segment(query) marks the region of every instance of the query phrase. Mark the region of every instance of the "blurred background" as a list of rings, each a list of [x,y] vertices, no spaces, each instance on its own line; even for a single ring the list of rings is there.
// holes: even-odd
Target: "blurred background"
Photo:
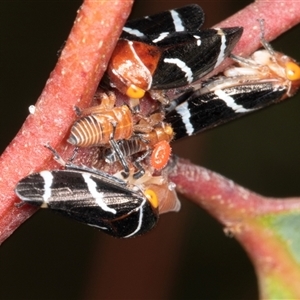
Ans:
[[[92,228],[61,217],[46,210],[41,210],[18,229],[0,248],[0,299],[7,299],[255,299],[259,296],[253,267],[244,251],[234,239],[225,236],[222,226],[204,211],[183,197],[181,212],[162,215],[157,227],[147,235],[129,240],[116,240]],[[215,171],[260,194],[277,197],[300,196],[299,178],[300,174],[300,142],[299,138],[300,124],[298,113],[300,109],[300,94],[285,103],[262,111],[195,137],[176,142],[173,151],[177,154]],[[57,55],[69,33],[81,1],[11,1],[1,1],[0,17],[1,51],[1,115],[0,120],[1,142],[1,153],[16,134],[28,114],[28,106],[34,104],[57,60]],[[137,0],[131,16],[139,17],[192,3],[199,3],[206,13],[205,27],[209,27],[241,9],[252,1],[217,0],[211,1],[157,0],[147,1]],[[272,43],[276,50],[284,52],[300,61],[300,45],[294,41],[299,39],[300,29],[299,25]]]

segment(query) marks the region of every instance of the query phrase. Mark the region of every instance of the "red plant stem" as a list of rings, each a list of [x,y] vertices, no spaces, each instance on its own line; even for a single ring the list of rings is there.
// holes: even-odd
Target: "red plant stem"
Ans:
[[[272,40],[299,23],[300,13],[300,5],[299,1],[286,0],[280,1],[261,0],[253,3],[234,15],[217,25],[218,26],[226,27],[239,25],[244,27],[244,33],[239,43],[235,49],[234,53],[241,55],[248,55],[255,51],[261,45],[259,44],[260,30],[258,20],[262,18],[265,22],[265,36],[267,40]]]
[[[36,210],[25,205],[21,208],[16,208],[15,203],[17,199],[14,193],[14,187],[19,180],[31,172],[51,168],[55,165],[52,159],[52,155],[43,147],[44,143],[49,143],[60,152],[70,150],[65,143],[65,137],[75,117],[73,109],[75,105],[83,108],[89,105],[98,83],[105,69],[114,46],[130,10],[133,0],[105,0],[99,1],[85,0],[75,21],[74,26],[59,60],[47,83],[45,88],[37,103],[35,114],[29,116],[18,134],[5,151],[0,159],[0,169],[2,173],[0,177],[0,187],[1,193],[0,204],[0,243],[4,241],[11,233]],[[239,54],[248,54],[256,49],[259,44],[259,31],[257,18],[264,18],[266,22],[266,39],[272,39],[294,25],[299,22],[300,1],[267,1],[256,1],[218,26],[245,26],[245,33],[235,52]]]
[[[236,184],[232,181],[218,174],[199,166],[194,165],[183,159],[178,159],[175,166],[170,175],[170,179],[176,184],[177,190],[200,206],[204,208],[218,220],[226,226],[231,227],[240,223],[243,219],[256,216],[270,212],[283,212],[293,210],[300,210],[300,203],[299,198],[281,199],[271,198],[266,198],[250,191]]]
[[[300,23],[300,2],[291,0],[274,1],[266,0],[258,0],[213,27],[222,27],[243,26],[244,30],[243,35],[232,53],[246,57],[262,46],[261,45],[260,40],[261,32],[258,20],[263,19],[265,23],[264,30],[266,40],[271,41],[279,36],[289,29]],[[216,74],[222,70],[232,62],[228,59],[211,73],[206,77],[210,77],[214,74]]]

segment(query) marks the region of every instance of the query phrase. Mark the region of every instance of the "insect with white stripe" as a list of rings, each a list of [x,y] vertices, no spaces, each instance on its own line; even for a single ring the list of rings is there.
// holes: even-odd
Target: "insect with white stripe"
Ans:
[[[170,112],[166,115],[166,121],[172,125],[175,134],[174,139],[176,140],[186,136],[190,136],[205,130],[219,125],[230,120],[283,100],[294,95],[297,91],[300,85],[300,66],[291,58],[281,53],[274,51],[269,43],[265,40],[263,32],[263,25],[261,20],[262,33],[261,36],[261,42],[264,48],[253,53],[249,58],[245,58],[232,55],[230,57],[237,63],[230,67],[221,75],[210,79],[203,84],[201,88],[195,91],[188,91],[177,99],[177,106],[172,108]]]
[[[17,196],[26,203],[43,208],[49,208],[61,214],[94,227],[98,228],[106,233],[115,237],[124,238],[140,235],[152,229],[158,221],[158,196],[160,185],[156,191],[155,185],[130,184],[129,182],[95,169],[63,162],[59,155],[51,148],[54,153],[57,160],[65,165],[65,169],[61,170],[43,171],[31,174],[19,181],[15,189]],[[174,190],[173,194],[174,198],[176,194]]]
[[[116,88],[131,98],[136,99],[142,98],[146,91],[150,91],[152,97],[164,103],[168,101],[165,96],[161,96],[154,90],[165,90],[175,88],[189,84],[202,77],[219,65],[229,54],[239,39],[243,31],[241,27],[206,29],[200,30],[199,28],[204,22],[204,13],[198,5],[193,4],[136,20],[130,21],[126,23],[120,38],[113,53],[107,69],[106,76],[102,82]]]
[[[175,185],[164,176],[158,175],[154,176],[147,169],[142,178],[134,179],[132,175],[124,181],[120,171],[112,175],[98,169],[76,165],[70,162],[66,163],[56,151],[51,146],[45,145],[53,154],[56,161],[66,168],[62,170],[47,170],[31,174],[25,177],[19,181],[15,188],[15,192],[22,201],[22,204],[26,203],[43,208],[48,208],[65,216],[99,229],[112,236],[120,238],[127,238],[137,236],[145,233],[151,230],[158,223],[159,214],[172,211],[179,211],[181,205],[175,190]]]

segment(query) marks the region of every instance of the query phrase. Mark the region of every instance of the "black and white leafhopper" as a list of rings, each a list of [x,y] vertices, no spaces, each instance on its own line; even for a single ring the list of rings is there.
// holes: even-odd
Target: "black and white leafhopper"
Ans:
[[[194,91],[188,91],[179,97],[177,101],[178,105],[172,108],[170,112],[166,115],[166,121],[172,125],[175,135],[174,140],[179,139],[186,136],[190,136],[205,130],[219,125],[228,121],[265,107],[283,100],[294,95],[297,91],[300,85],[300,66],[291,58],[281,53],[274,51],[269,43],[266,42],[262,33],[261,42],[265,49],[259,50],[255,52],[248,58],[233,56],[230,57],[237,63],[225,70],[223,74],[210,79],[199,88]]]
[[[154,191],[149,189],[143,190],[136,185],[128,186],[128,183],[109,174],[91,168],[78,166],[71,164],[66,164],[66,169],[62,170],[44,171],[31,174],[19,181],[15,189],[16,194],[22,201],[39,207],[52,209],[52,210],[76,220],[82,222],[100,229],[106,233],[115,237],[124,238],[140,235],[152,229],[158,221],[158,200]]]

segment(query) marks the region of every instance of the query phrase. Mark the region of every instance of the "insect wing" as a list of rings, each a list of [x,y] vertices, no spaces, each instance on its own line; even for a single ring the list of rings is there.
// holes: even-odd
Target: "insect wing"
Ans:
[[[200,28],[204,21],[204,13],[201,7],[195,4],[191,4],[180,8],[167,11],[156,14],[139,19],[129,21],[125,24],[121,38],[131,40],[152,42],[157,39],[166,36],[170,33],[178,31],[194,31]]]
[[[118,180],[114,182],[113,176],[107,175],[104,179],[96,173],[71,170],[59,170],[57,171],[43,171],[39,173],[32,174],[22,179],[18,184],[16,188],[16,193],[20,199],[26,202],[37,206],[48,207],[55,211],[79,221],[98,228],[110,235],[117,237],[128,237],[138,235],[150,230],[156,224],[158,217],[158,213],[153,210],[146,197],[142,192],[137,192],[118,184]]]
[[[287,90],[286,86],[277,85],[272,82],[265,82],[263,83],[255,82],[250,84],[238,85],[223,89],[221,89],[201,94],[197,91],[184,102],[176,107],[173,111],[169,112],[166,117],[166,122],[170,123],[174,130],[175,134],[174,141],[183,137],[193,135],[197,133],[216,126],[276,102],[280,100]]]
[[[221,63],[230,53],[238,41],[243,31],[242,27],[232,27],[234,28],[212,29],[203,30],[191,33],[187,32],[174,33],[157,44],[162,49],[162,53],[156,69],[153,75],[152,82],[152,89],[169,89],[189,84],[202,77],[211,71]]]

